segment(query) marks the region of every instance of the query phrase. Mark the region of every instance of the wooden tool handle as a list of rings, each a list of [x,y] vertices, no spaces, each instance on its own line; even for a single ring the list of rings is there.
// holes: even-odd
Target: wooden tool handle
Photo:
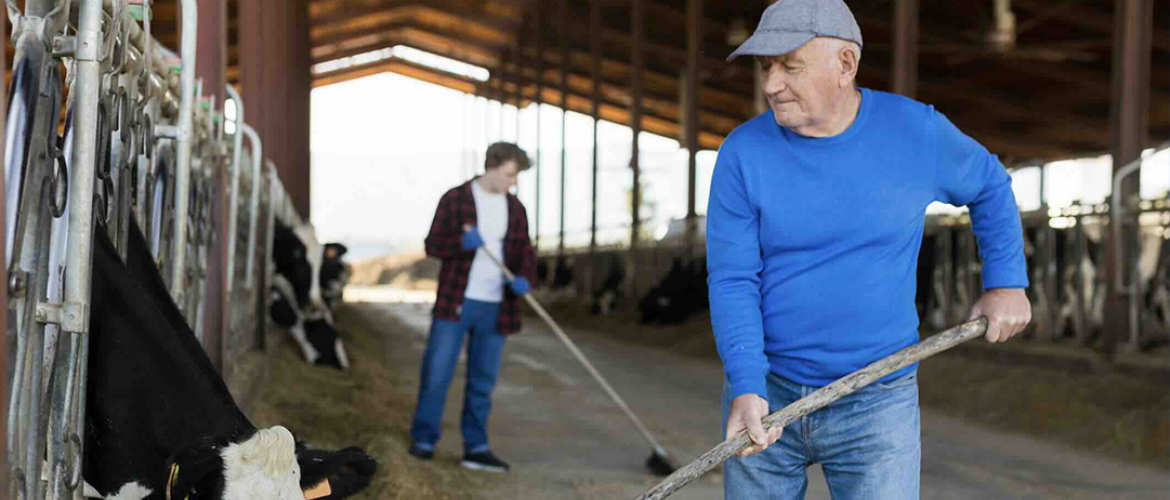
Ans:
[[[954,327],[915,344],[848,375],[793,403],[765,418],[762,423],[766,430],[784,426],[898,370],[974,338],[985,335],[988,323],[984,316],[976,320]],[[639,496],[636,500],[662,500],[752,444],[746,430],[727,440],[669,476],[656,486]]]
[[[575,344],[538,302],[529,293],[523,296],[529,304],[553,330],[555,334],[568,348],[591,375],[607,393],[655,450],[659,454],[665,456],[667,453],[650,431],[633,412],[627,404],[578,348]],[[516,280],[514,275],[488,248],[482,248],[485,254],[499,267],[510,282]]]

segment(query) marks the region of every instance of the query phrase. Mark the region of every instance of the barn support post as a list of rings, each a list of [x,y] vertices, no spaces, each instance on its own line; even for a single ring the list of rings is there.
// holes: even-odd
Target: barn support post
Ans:
[[[592,101],[591,106],[593,122],[592,153],[591,215],[590,236],[590,261],[593,262],[597,247],[598,204],[599,148],[598,144],[599,136],[600,106],[601,94],[601,60],[602,56],[601,37],[601,7],[600,0],[592,0],[591,5],[590,28],[590,41],[592,61]]]
[[[560,46],[560,97],[561,119],[560,149],[561,154],[560,163],[559,227],[558,250],[558,255],[563,257],[565,249],[566,227],[566,179],[568,171],[567,166],[567,119],[569,110],[568,105],[568,75],[570,71],[569,34],[569,20],[571,9],[568,0],[561,0],[561,17],[558,37]]]
[[[542,6],[545,2],[537,2],[535,8],[536,70],[536,162],[534,166],[536,187],[535,194],[535,206],[534,243],[538,256],[540,252],[540,247],[542,220],[542,196],[543,186],[541,176],[543,154],[542,149],[542,128],[544,76],[543,10]]]
[[[230,175],[231,171],[224,172],[223,163],[217,163],[210,174],[208,200],[210,204],[208,229],[215,232],[215,237],[206,239],[206,265],[202,299],[199,303],[197,323],[203,328],[195,328],[204,341],[205,348],[214,363],[228,343],[227,328],[230,306],[230,286],[232,282],[228,279],[229,241],[234,241],[225,232],[230,224],[227,218],[231,208],[228,203],[234,189],[225,186],[225,174]],[[212,100],[209,113],[215,116],[215,103],[226,103],[227,24],[227,0],[200,0],[197,40],[197,77],[203,81],[203,93]],[[224,125],[223,121],[216,121],[213,137],[222,133]],[[226,368],[221,359],[218,365],[223,375]]]
[[[702,40],[703,18],[703,0],[688,0],[687,7],[687,70],[684,89],[685,95],[683,112],[686,116],[684,133],[686,146],[688,151],[688,191],[685,235],[687,256],[693,256],[698,234],[696,206],[697,196],[697,155],[699,148],[698,134],[700,125],[699,118],[700,55]]]
[[[631,212],[632,219],[630,238],[630,247],[627,269],[627,296],[634,297],[638,282],[637,275],[638,253],[641,228],[641,200],[640,137],[642,126],[644,53],[645,37],[644,0],[631,0],[631,21],[633,37],[632,50],[632,97],[630,117],[632,137],[630,167],[632,171]]]
[[[308,0],[247,0],[238,2],[239,16],[239,53],[241,85],[243,95],[252,110],[249,121],[260,135],[268,150],[268,155],[279,168],[279,173],[298,212],[307,221],[311,218],[310,181],[311,177],[310,140],[310,101],[312,81],[308,10]]]
[[[910,98],[915,98],[917,93],[918,65],[919,0],[895,0],[893,7],[894,44],[891,84],[892,91]]]
[[[1111,126],[1111,150],[1114,168],[1113,173],[1117,189],[1111,195],[1114,207],[1124,207],[1128,200],[1139,193],[1139,178],[1135,176],[1122,177],[1124,166],[1140,159],[1148,140],[1153,20],[1153,0],[1117,0],[1115,4],[1114,51]],[[1105,267],[1107,290],[1104,324],[1110,351],[1117,347],[1127,351],[1139,348],[1139,326],[1136,318],[1138,302],[1133,284],[1134,259],[1128,258],[1127,241],[1134,242],[1136,238],[1126,238],[1128,231],[1136,231],[1136,218],[1129,218],[1114,212],[1110,226]]]

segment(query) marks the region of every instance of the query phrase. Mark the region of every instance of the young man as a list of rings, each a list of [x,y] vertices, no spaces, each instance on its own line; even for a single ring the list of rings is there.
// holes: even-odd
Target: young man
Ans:
[[[526,210],[517,197],[509,193],[519,173],[530,167],[528,155],[514,144],[500,142],[491,145],[486,152],[485,173],[447,192],[441,199],[425,244],[426,255],[441,259],[442,264],[433,321],[422,363],[420,391],[411,431],[411,454],[422,459],[431,459],[438,441],[446,396],[465,337],[468,333],[467,378],[461,424],[465,453],[461,465],[471,469],[501,472],[509,470],[509,465],[497,457],[488,446],[487,425],[505,337],[520,330],[519,298],[530,291],[530,279],[535,276],[535,253],[530,242]],[[486,253],[485,249],[504,262],[517,277],[511,283]]]
[[[711,184],[707,236],[712,324],[726,375],[722,409],[728,438],[746,429],[755,445],[724,465],[726,499],[804,499],[809,464],[821,463],[834,500],[918,500],[920,467],[920,423],[916,366],[908,367],[781,429],[765,432],[760,419],[819,388],[918,341],[918,319],[915,305],[916,269],[927,206],[935,200],[969,208],[983,263],[984,293],[970,315],[989,318],[987,341],[1007,341],[1030,321],[1021,222],[1008,173],[994,155],[962,132],[932,107],[906,98],[855,86],[862,45],[861,32],[848,7],[840,0],[782,0],[767,8],[755,33],[730,57],[755,56],[762,69],[762,86],[771,110],[734,130],[721,146]]]

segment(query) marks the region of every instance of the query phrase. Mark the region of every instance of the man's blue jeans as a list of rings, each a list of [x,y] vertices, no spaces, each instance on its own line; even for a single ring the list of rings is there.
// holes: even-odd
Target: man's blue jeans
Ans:
[[[466,384],[461,424],[465,451],[472,453],[488,450],[487,425],[492,403],[491,396],[497,380],[505,337],[496,329],[501,304],[464,299],[458,322],[438,318],[433,321],[422,363],[420,389],[410,435],[416,446],[432,450],[441,437],[441,423],[446,397],[463,344],[465,333],[470,333],[468,345]]]
[[[874,383],[788,425],[784,430],[781,439],[761,453],[746,458],[734,457],[724,464],[725,500],[799,500],[804,498],[808,483],[806,468],[815,463],[821,464],[833,500],[917,500],[919,496],[921,454],[917,370],[886,383]],[[767,385],[770,414],[817,390],[768,374]],[[722,406],[724,435],[731,403],[729,387],[725,382]]]

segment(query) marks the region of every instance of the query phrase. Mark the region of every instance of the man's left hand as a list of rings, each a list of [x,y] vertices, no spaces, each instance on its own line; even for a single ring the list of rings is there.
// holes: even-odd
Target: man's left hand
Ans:
[[[988,326],[986,338],[989,342],[1005,342],[1025,328],[1031,320],[1031,306],[1024,289],[990,289],[976,302],[968,320],[972,320],[985,315],[988,319]]]

